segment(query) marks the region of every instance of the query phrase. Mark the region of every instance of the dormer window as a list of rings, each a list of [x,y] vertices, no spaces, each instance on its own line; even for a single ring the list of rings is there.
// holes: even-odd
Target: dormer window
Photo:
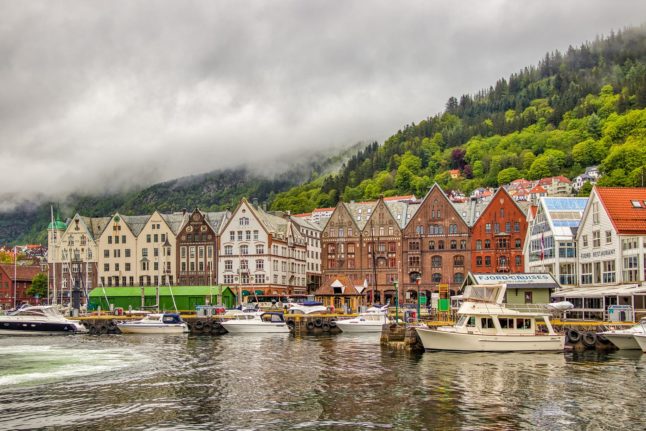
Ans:
[[[636,208],[642,208],[642,205],[640,201],[638,200],[632,200],[631,202],[633,207]],[[646,200],[645,203],[646,204]],[[646,205],[644,206],[646,207]]]

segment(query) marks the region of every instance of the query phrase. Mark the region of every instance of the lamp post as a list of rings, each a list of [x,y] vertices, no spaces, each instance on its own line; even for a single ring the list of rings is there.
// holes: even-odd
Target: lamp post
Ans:
[[[398,285],[398,281],[394,281],[395,296],[396,314],[395,318],[395,322],[398,323],[398,308],[399,296]]]
[[[419,320],[421,315],[420,314],[420,308],[421,310],[420,303],[420,288],[421,280],[421,276],[422,275],[418,276],[416,280],[417,288],[417,319]]]

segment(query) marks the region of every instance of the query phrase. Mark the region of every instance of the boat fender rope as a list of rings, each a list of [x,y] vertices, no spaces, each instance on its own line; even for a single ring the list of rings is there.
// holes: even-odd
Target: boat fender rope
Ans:
[[[313,322],[309,321],[311,322],[307,322],[306,327],[309,331],[310,330],[314,329],[315,326]]]
[[[197,320],[194,325],[195,329],[200,330],[204,327],[204,322],[200,320]]]
[[[329,332],[330,330],[330,324],[328,323],[323,323],[322,326],[322,330],[325,332]]]
[[[587,346],[588,347],[592,347],[595,345],[597,337],[595,333],[593,332],[587,332],[583,334],[582,338],[583,344]]]
[[[578,330],[571,328],[567,330],[567,338],[570,343],[576,343],[581,340],[581,334]]]
[[[318,318],[314,320],[314,325],[317,327],[321,327],[323,323],[322,319],[320,318]]]

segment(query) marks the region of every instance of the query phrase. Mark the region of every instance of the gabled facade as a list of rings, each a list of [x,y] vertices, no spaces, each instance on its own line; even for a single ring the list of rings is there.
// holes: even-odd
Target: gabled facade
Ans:
[[[44,270],[38,265],[19,265],[15,266],[12,264],[0,264],[0,310],[5,309],[10,309],[15,307],[19,307],[23,304],[37,304],[37,299],[27,295],[26,290],[31,286],[33,278]],[[41,298],[41,300],[46,300],[46,298]]]
[[[131,268],[135,267],[134,285],[142,286],[175,284],[176,278],[176,239],[177,231],[173,230],[171,226],[176,226],[176,223],[168,223],[175,218],[179,218],[180,226],[184,218],[181,214],[175,215],[163,215],[156,211],[146,220],[143,227],[137,236],[137,249],[135,254],[131,256]]]
[[[208,213],[204,213],[197,208],[191,213],[186,215],[178,233],[176,243],[176,259],[177,279],[179,285],[194,286],[201,285],[201,286],[217,284],[218,280],[217,263],[218,233],[226,213],[213,213],[214,222],[211,223]]]
[[[588,198],[571,197],[541,197],[538,202],[534,215],[530,216],[524,249],[525,271],[530,273],[541,272],[552,274],[561,286],[572,286],[577,284],[577,247],[575,235],[588,200]]]
[[[646,188],[619,188],[594,186],[581,221],[576,237],[579,253],[579,280],[581,286],[604,286],[626,284],[642,284],[646,279]]]
[[[107,217],[92,218],[80,216],[77,212],[67,225],[58,220],[48,226],[48,254],[50,293],[54,302],[59,303],[68,303],[73,289],[80,289],[82,297],[98,284],[98,269],[99,247],[96,240],[111,219]]]
[[[220,233],[218,272],[218,281],[232,287],[240,297],[258,292],[262,294],[297,294],[306,293],[306,238],[302,235],[287,216],[281,217],[270,214],[243,199],[224,226]]]
[[[455,292],[460,288],[469,269],[470,255],[469,227],[465,220],[436,183],[430,190],[408,222],[403,230],[402,263],[402,277],[400,281],[401,292],[417,292],[417,279],[420,278],[420,290],[430,297],[430,293],[438,290],[439,284],[447,284],[450,290]]]
[[[141,231],[150,217],[146,216],[122,216],[117,213],[109,221],[98,239],[98,245],[99,251],[98,264],[99,286],[133,286],[138,284],[138,267],[147,270],[150,265],[149,246],[144,246],[140,251],[137,241],[137,236]]]
[[[471,229],[471,243],[473,247],[471,255],[471,270],[477,273],[520,273],[524,271],[523,256],[523,243],[526,236],[527,226],[526,215],[504,188],[500,187]]]
[[[307,244],[306,267],[306,284],[308,293],[314,293],[321,285],[321,276],[322,272],[321,265],[321,238],[322,228],[317,224],[310,222],[306,217],[291,216],[290,218],[294,226],[306,240]]]

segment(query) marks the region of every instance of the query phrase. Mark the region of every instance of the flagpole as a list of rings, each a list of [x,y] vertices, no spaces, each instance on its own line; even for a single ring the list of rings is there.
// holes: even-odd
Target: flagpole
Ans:
[[[53,294],[52,298],[53,300],[53,304],[56,305],[57,303],[57,297],[56,274],[56,251],[57,247],[56,242],[57,242],[56,231],[56,227],[54,223],[53,209],[53,205],[50,206],[52,232],[51,238],[53,242],[52,247],[53,254],[52,255],[52,259],[53,285]],[[49,249],[48,252],[49,255]]]
[[[14,246],[14,278],[13,293],[14,299],[13,304],[13,308],[16,309],[17,303],[17,296],[16,298],[17,292],[17,246]]]

